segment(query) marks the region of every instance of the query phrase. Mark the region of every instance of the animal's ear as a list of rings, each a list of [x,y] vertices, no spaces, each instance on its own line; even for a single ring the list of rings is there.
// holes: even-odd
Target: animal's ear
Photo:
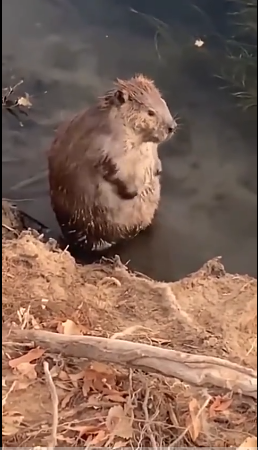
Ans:
[[[129,95],[127,91],[123,89],[119,88],[121,89],[117,89],[114,94],[114,103],[116,106],[120,106],[125,103],[129,100]]]

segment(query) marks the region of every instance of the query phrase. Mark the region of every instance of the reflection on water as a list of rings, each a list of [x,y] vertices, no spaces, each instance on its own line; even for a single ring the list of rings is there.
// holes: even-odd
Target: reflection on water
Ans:
[[[196,73],[187,71],[187,65],[180,63],[181,46],[174,47],[168,59],[158,58],[152,31],[142,19],[128,10],[128,5],[143,10],[140,6],[145,2],[106,0],[84,1],[52,0],[3,0],[3,84],[7,85],[21,77],[25,77],[25,90],[34,95],[32,113],[22,129],[12,117],[3,114],[3,195],[11,199],[26,199],[19,204],[25,211],[52,228],[56,234],[58,229],[49,205],[47,180],[45,175],[46,165],[45,150],[53,137],[53,131],[64,118],[93,101],[96,95],[104,91],[113,77],[127,77],[136,72],[143,72],[156,80],[173,111],[180,115],[182,126],[174,141],[161,148],[161,155],[164,165],[163,187],[161,207],[154,226],[150,231],[131,242],[121,256],[124,263],[130,258],[132,267],[155,278],[173,280],[195,270],[208,258],[221,254],[228,270],[236,272],[246,272],[256,277],[257,271],[257,228],[256,211],[257,207],[256,132],[248,117],[237,111],[230,99],[212,83],[197,82]],[[160,6],[162,2],[155,2],[151,14],[160,12],[166,17],[170,10]]]

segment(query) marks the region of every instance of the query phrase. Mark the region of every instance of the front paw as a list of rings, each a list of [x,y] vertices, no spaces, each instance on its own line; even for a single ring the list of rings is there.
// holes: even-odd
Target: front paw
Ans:
[[[135,198],[138,194],[137,190],[133,188],[129,188],[126,184],[119,180],[118,179],[116,184],[117,190],[117,192],[120,197],[125,200],[129,200]]]
[[[160,160],[158,160],[154,171],[154,175],[156,176],[160,176],[162,173],[162,165]]]

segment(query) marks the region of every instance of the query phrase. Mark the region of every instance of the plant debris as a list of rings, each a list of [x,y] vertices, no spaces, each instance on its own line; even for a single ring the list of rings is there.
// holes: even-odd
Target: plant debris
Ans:
[[[6,93],[2,94],[2,108],[4,108],[19,121],[20,126],[23,127],[23,123],[20,121],[18,113],[28,116],[26,109],[28,109],[32,107],[32,103],[31,103],[29,94],[25,92],[24,96],[19,96],[12,98],[14,95],[16,90],[24,81],[25,80],[20,80],[17,84],[12,87],[1,89]]]
[[[3,350],[2,367],[2,434],[4,447],[45,447],[52,448],[56,446],[92,448],[154,447],[178,446],[189,447],[233,447],[257,445],[256,437],[257,404],[254,399],[229,392],[222,388],[211,386],[207,388],[189,386],[180,380],[117,365],[75,357],[66,357],[62,354],[35,346],[34,342],[12,342],[10,330],[14,329],[51,331],[68,337],[76,334],[80,339],[83,335],[127,340],[200,355],[212,355],[256,369],[257,337],[257,282],[250,277],[227,274],[218,259],[205,264],[197,273],[175,283],[164,285],[130,273],[126,267],[108,262],[83,267],[76,264],[71,255],[42,242],[35,233],[24,231],[11,239],[2,237]],[[176,301],[180,308],[175,310]]]

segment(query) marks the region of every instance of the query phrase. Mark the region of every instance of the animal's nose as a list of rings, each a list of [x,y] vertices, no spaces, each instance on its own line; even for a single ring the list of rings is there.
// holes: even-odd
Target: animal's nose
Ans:
[[[170,125],[169,123],[168,129],[168,133],[171,134],[174,132],[177,126],[177,124],[175,120],[173,120],[173,121]]]

